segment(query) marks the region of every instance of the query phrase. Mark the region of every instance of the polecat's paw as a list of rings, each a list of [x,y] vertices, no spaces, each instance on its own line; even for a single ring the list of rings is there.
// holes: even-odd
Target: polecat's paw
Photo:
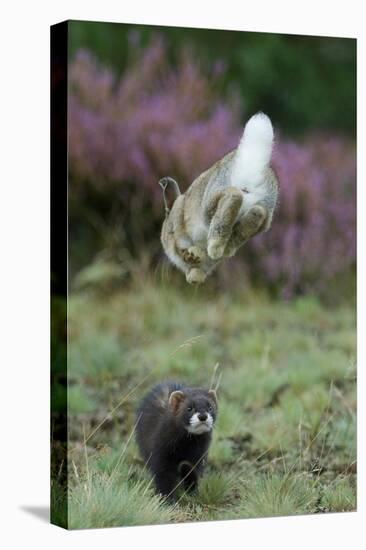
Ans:
[[[223,244],[221,239],[211,239],[208,243],[207,252],[210,258],[214,260],[218,260],[218,259],[222,258],[223,255],[225,250],[225,244]]]
[[[183,258],[186,263],[196,265],[200,264],[203,258],[204,254],[202,250],[199,247],[195,246],[191,246],[191,247],[185,250],[183,254]]]
[[[184,460],[185,461],[181,461],[178,465],[178,471],[181,477],[184,477],[190,474],[190,473],[194,473],[194,466],[191,462]]]
[[[199,284],[203,283],[206,279],[206,273],[200,269],[196,268],[192,268],[186,275],[186,279],[189,284]]]
[[[198,479],[198,475],[194,469],[194,465],[188,461],[182,461],[178,466],[178,471],[181,477],[182,483],[183,481],[183,486],[186,492],[191,493],[197,490]]]

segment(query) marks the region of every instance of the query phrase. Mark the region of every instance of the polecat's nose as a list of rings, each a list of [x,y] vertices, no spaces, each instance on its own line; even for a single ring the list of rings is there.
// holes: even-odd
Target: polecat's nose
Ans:
[[[201,421],[206,421],[207,419],[207,413],[199,413],[198,415],[198,419]]]

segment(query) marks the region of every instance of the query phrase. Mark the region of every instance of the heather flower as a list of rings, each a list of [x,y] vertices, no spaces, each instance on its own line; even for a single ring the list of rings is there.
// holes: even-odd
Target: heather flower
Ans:
[[[280,204],[270,231],[255,238],[247,245],[255,258],[256,271],[264,272],[267,282],[281,286],[282,295],[289,297],[295,293],[322,290],[337,275],[346,272],[356,264],[356,199],[355,149],[353,144],[341,138],[331,137],[311,136],[302,145],[283,140],[278,140],[274,154],[274,165],[281,183]]]
[[[90,185],[107,189],[108,183],[117,182],[122,186],[127,182],[132,182],[150,193],[152,201],[160,204],[161,194],[157,182],[163,175],[172,175],[186,188],[196,176],[234,146],[239,136],[238,115],[235,110],[213,98],[212,83],[188,54],[184,53],[176,69],[170,68],[165,47],[161,40],[156,40],[148,49],[143,50],[138,61],[127,69],[119,82],[109,70],[100,67],[92,55],[84,51],[80,51],[70,66],[69,123],[69,153],[70,171],[74,187],[87,180]]]

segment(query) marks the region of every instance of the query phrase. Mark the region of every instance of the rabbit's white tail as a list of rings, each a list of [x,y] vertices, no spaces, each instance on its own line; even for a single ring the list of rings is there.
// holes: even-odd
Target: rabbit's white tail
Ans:
[[[245,127],[244,132],[233,160],[233,165],[231,175],[231,185],[240,188],[246,187],[248,191],[252,191],[256,186],[262,182],[265,171],[269,164],[271,159],[274,136],[272,124],[268,116],[260,112],[250,118]]]

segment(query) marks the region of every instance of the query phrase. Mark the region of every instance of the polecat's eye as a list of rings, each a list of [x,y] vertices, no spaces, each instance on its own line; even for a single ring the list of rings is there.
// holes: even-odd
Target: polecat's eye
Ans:
[[[213,411],[211,410],[213,410],[211,405],[208,405],[208,411],[211,412]]]
[[[194,409],[193,408],[192,406],[188,406],[187,409],[188,412],[190,412]]]

